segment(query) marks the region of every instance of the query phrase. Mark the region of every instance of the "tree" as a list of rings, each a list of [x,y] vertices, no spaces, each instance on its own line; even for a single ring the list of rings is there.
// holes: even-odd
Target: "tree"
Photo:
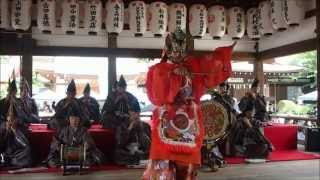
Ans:
[[[310,84],[305,85],[308,86],[309,89],[314,89],[318,86],[316,86],[317,78],[317,56],[316,51],[310,51],[308,52],[302,53],[294,55],[292,55],[292,57],[290,61],[289,62],[290,65],[293,65],[303,67],[303,69],[296,77],[292,77],[296,79],[299,78],[308,78],[311,80]]]

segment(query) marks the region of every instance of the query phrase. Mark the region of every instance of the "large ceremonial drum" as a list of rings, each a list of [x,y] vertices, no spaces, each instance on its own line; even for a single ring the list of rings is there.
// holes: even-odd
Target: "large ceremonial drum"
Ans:
[[[210,100],[202,101],[201,104],[201,108],[203,115],[203,125],[205,132],[204,140],[208,143],[215,143],[224,138],[229,133],[230,127],[232,123],[232,115],[227,107],[222,101],[216,99],[212,99]]]

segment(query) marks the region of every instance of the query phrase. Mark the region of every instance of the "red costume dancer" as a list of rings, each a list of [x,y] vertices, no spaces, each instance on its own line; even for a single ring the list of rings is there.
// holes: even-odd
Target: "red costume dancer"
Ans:
[[[146,170],[143,176],[143,180],[156,180],[160,179],[171,180],[175,179],[180,180],[189,180],[196,179],[196,168],[201,164],[201,149],[204,131],[202,124],[202,115],[199,104],[201,96],[205,93],[206,89],[211,88],[225,81],[231,75],[231,58],[233,45],[229,47],[222,47],[218,48],[211,53],[201,57],[197,57],[186,55],[186,34],[181,30],[168,35],[166,42],[165,52],[161,62],[151,67],[148,71],[146,85],[148,97],[153,104],[156,105],[151,123],[152,133],[152,140],[150,152],[150,161]]]

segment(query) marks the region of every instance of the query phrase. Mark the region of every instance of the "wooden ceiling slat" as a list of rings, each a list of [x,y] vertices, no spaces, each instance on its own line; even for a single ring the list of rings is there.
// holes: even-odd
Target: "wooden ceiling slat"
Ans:
[[[295,54],[309,51],[316,50],[317,42],[317,40],[315,39],[308,39],[310,40],[306,40],[299,42],[298,42],[275,48],[260,52],[258,56],[260,60],[261,59],[263,60],[265,59],[269,59],[283,56]]]

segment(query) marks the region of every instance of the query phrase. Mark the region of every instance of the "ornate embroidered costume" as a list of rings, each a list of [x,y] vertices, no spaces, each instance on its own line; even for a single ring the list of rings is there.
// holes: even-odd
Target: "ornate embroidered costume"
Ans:
[[[144,179],[149,179],[153,171],[161,160],[169,160],[171,165],[173,164],[176,172],[175,177],[178,179],[195,178],[195,167],[201,163],[201,149],[204,132],[202,125],[202,114],[199,106],[200,98],[205,92],[207,88],[211,88],[226,80],[231,75],[231,62],[232,46],[228,47],[221,47],[209,54],[199,57],[188,55],[185,54],[185,46],[186,34],[181,31],[177,31],[169,35],[166,39],[166,53],[161,62],[151,67],[148,71],[146,85],[148,97],[153,104],[157,106],[154,110],[151,123],[152,137],[150,156],[151,161],[144,175]]]

